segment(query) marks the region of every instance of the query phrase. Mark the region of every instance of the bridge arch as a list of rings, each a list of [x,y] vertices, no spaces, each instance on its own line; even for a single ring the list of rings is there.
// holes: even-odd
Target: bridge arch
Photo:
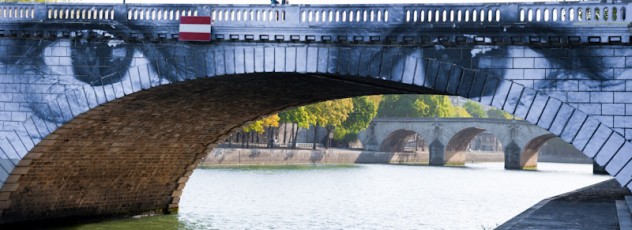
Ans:
[[[555,135],[551,134],[545,134],[532,139],[528,142],[522,151],[520,155],[519,163],[517,168],[524,169],[528,169],[535,168],[538,160],[538,154],[545,143],[552,139],[556,137]],[[512,163],[506,162],[507,165],[516,164]]]
[[[484,132],[485,129],[478,128],[474,127],[470,127],[462,130],[457,133],[451,137],[446,146],[444,164],[457,164],[461,165],[465,163],[465,156],[467,148],[473,139],[478,135]]]
[[[379,147],[379,151],[386,152],[407,152],[406,147],[409,142],[415,142],[416,147],[421,143],[422,152],[426,148],[426,140],[418,133],[414,131],[410,130],[403,129],[399,129],[390,133],[382,142]]]
[[[632,165],[628,164],[632,145],[606,124],[567,103],[519,82],[506,79],[491,72],[461,66],[455,63],[424,56],[425,49],[416,47],[371,47],[336,45],[307,45],[299,47],[270,44],[264,48],[236,43],[230,46],[214,45],[177,45],[161,47],[138,45],[144,54],[159,53],[163,59],[151,60],[150,64],[133,66],[125,72],[111,72],[114,68],[97,68],[98,78],[91,77],[93,84],[81,84],[48,94],[45,98],[34,97],[37,102],[46,106],[17,126],[14,133],[7,134],[2,150],[10,161],[2,166],[11,170],[2,180],[0,209],[3,221],[10,222],[41,218],[52,218],[95,215],[131,214],[152,210],[168,211],[176,208],[183,187],[196,164],[213,144],[238,127],[263,115],[280,111],[286,108],[329,99],[362,95],[400,93],[444,94],[462,96],[506,111],[548,130],[579,149],[601,165],[623,185],[627,185],[632,177]],[[66,184],[67,179],[80,181],[74,185]],[[278,89],[297,89],[287,93]],[[153,156],[143,154],[151,151],[156,152]],[[174,161],[181,162],[170,166],[164,166]],[[155,168],[146,162],[157,162]],[[190,124],[184,124],[192,119],[198,119]],[[165,52],[177,48],[178,52]],[[165,178],[154,178],[158,174]],[[160,190],[152,194],[151,189]]]

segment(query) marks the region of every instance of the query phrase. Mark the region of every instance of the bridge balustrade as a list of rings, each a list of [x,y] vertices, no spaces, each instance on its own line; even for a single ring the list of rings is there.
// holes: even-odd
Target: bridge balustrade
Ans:
[[[519,13],[519,22],[524,23],[552,23],[558,25],[570,25],[594,23],[597,24],[604,24],[610,22],[627,22],[627,18],[626,5],[620,4],[592,4],[589,6],[577,6],[565,4],[559,4],[555,5],[545,5],[535,6],[521,5]]]
[[[0,19],[16,21],[34,19],[35,17],[35,8],[34,6],[22,5],[11,5],[13,6],[3,5],[5,6],[0,6]]]
[[[91,21],[96,20],[126,22],[139,21],[178,21],[180,16],[211,16],[215,22],[224,25],[236,25],[241,23],[286,21],[298,25],[357,23],[395,24],[403,22],[410,24],[424,23],[450,27],[465,25],[475,26],[520,24],[524,25],[550,23],[560,26],[570,26],[580,24],[610,25],[614,22],[630,22],[626,4],[587,4],[583,3],[565,4],[470,4],[448,5],[427,4],[405,5],[297,5],[279,6],[257,5],[155,5],[133,4],[122,5],[102,4],[89,5],[85,4],[30,4],[2,3],[0,7],[0,22],[24,21]]]
[[[456,6],[452,7],[406,7],[406,17],[405,22],[410,23],[457,23],[461,24],[470,23],[498,23],[501,19],[501,12],[500,7],[491,7],[491,8],[483,6],[479,7],[465,6]]]
[[[127,9],[127,20],[131,21],[135,21],[139,20],[144,21],[156,21],[154,20],[163,21],[178,21],[181,16],[198,16],[198,10],[190,7],[179,7],[175,9],[164,9],[160,7],[131,7]]]
[[[385,7],[359,6],[345,7],[344,9],[340,9],[340,7],[330,6],[326,7],[314,6],[309,6],[305,7],[301,7],[301,16],[300,21],[303,23],[313,24],[322,23],[334,23],[338,24],[343,23],[389,23],[389,8]]]

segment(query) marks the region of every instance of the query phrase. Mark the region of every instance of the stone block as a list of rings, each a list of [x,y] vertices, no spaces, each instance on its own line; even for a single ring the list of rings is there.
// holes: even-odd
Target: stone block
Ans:
[[[619,101],[615,101],[614,98],[614,94],[611,92],[590,92],[590,102],[593,103],[611,103],[615,102],[616,103],[620,103]]]
[[[602,81],[601,91],[625,91],[626,89],[626,81],[622,80],[605,80],[607,81]]]
[[[6,183],[1,187],[0,192],[13,192],[18,190],[19,184],[15,183]]]
[[[339,49],[337,48],[329,48],[328,50],[329,52],[327,60],[327,73],[337,73],[338,71],[338,65],[339,53]]]
[[[597,129],[593,135],[590,138],[585,147],[581,151],[588,156],[588,157],[593,158],[595,157],[597,153],[606,142],[606,140],[610,137],[613,132],[613,131],[603,125],[599,125]]]
[[[550,62],[547,58],[534,58],[534,68],[544,69],[549,68],[555,68],[557,67],[554,63]]]
[[[623,57],[614,57],[610,56],[610,57],[607,56],[602,58],[602,66],[605,68],[621,68],[625,67],[626,63],[626,59]]]
[[[15,167],[13,171],[12,170],[11,174],[16,175],[23,175],[27,174],[30,168],[31,167],[23,167],[17,166],[19,167]]]
[[[286,56],[285,58],[286,52],[285,47],[274,47],[274,72],[285,72],[286,70],[286,65],[285,67],[286,61]]]
[[[539,120],[543,110],[546,104],[550,97],[546,95],[538,92],[529,110],[527,115],[526,120],[533,124],[537,124]]]
[[[286,47],[285,50],[285,67],[286,71],[291,72],[293,72],[297,70],[296,68],[297,58],[297,48],[295,47]],[[348,53],[346,56],[342,55],[341,56],[342,58],[343,56],[348,58]],[[344,50],[348,51],[350,50],[346,49]]]
[[[417,66],[417,58],[411,57],[410,56],[406,58],[404,65],[404,70],[403,70],[401,82],[405,84],[413,84],[416,68],[421,68],[421,66]]]
[[[590,93],[588,92],[567,92],[567,102],[572,103],[579,103],[590,102]]]
[[[621,136],[619,134],[613,133],[608,139],[600,150],[599,150],[594,159],[596,163],[600,164],[598,165],[606,166],[610,161],[618,150],[622,147],[624,143],[626,143],[625,139]]]
[[[522,69],[505,69],[504,72],[503,76],[504,76],[506,80],[510,80],[523,79],[524,75],[524,70]]]
[[[628,118],[630,117],[622,116],[613,116],[613,127],[622,128],[632,128],[632,119]]]
[[[632,103],[632,92],[614,92],[614,103]]]
[[[496,88],[491,104],[491,106],[502,109],[504,105],[510,90],[513,84],[513,83],[509,81],[505,81],[501,80],[499,84]]]
[[[550,132],[558,136],[560,136],[569,119],[572,115],[574,113],[575,109],[569,105],[565,104],[562,104],[556,114],[548,129]]]
[[[401,72],[398,76],[394,76],[395,68],[398,62],[403,59],[401,55],[398,54],[399,50],[397,49],[388,49],[382,52],[381,61],[381,66],[378,75],[380,79],[386,80],[401,79]],[[450,76],[450,71],[451,67],[452,66],[448,67],[448,72],[445,72],[441,77],[445,83],[447,82]],[[395,80],[398,81],[400,80]]]
[[[360,66],[362,61],[365,61],[365,58],[362,57],[363,51],[363,49],[357,48],[350,50],[350,54],[349,59],[350,57],[349,68],[349,74],[352,75],[356,76],[360,76]],[[297,57],[301,57],[299,56],[297,55]]]
[[[513,68],[528,69],[534,68],[534,58],[513,58]]]
[[[170,195],[173,197],[180,197],[182,194],[182,190],[176,190]]]
[[[601,115],[602,113],[602,111],[601,104],[592,103],[590,104],[586,103],[586,104],[581,103],[583,104],[579,104],[578,109],[584,112],[585,113],[592,115]]]
[[[582,125],[586,120],[588,116],[580,111],[576,110],[573,114],[569,119],[568,122],[565,127],[560,136],[561,139],[571,144],[573,140],[579,131]]]
[[[508,111],[513,114],[520,101],[524,88],[524,86],[515,83],[511,85],[511,89],[507,95],[507,99],[503,107],[502,108],[503,110]]]
[[[614,121],[614,116],[613,116],[607,115],[609,116],[592,116],[599,120],[600,122],[608,127],[614,127],[613,123]]]
[[[626,113],[626,105],[624,104],[602,104],[601,107],[602,111],[601,114],[604,115],[625,115]]]
[[[328,72],[328,68],[329,50],[331,49],[324,47],[318,47],[317,60],[317,72],[320,73],[326,73]]]
[[[537,80],[541,80],[546,78],[546,70],[544,69],[524,69],[523,77],[524,79]]]
[[[385,51],[381,49],[372,49],[369,57],[369,61],[368,72],[367,76],[374,77],[379,77],[380,72],[384,53]]]
[[[599,92],[601,89],[601,81],[593,80],[579,80],[578,83],[578,91],[584,91]]]
[[[27,167],[31,164],[32,160],[30,159],[24,159],[20,160],[20,161],[17,166],[20,167]]]
[[[178,181],[177,183],[181,183],[182,184],[186,183],[189,179],[189,177],[181,177]]]
[[[632,163],[631,165],[629,161],[619,172],[615,177],[615,178],[621,185],[626,186],[630,189],[632,190],[632,188],[631,184],[629,184],[632,179]]]
[[[13,174],[9,175],[6,179],[5,183],[18,183],[19,178],[20,180],[21,175],[20,175]]]
[[[597,129],[600,125],[600,122],[596,119],[592,117],[588,117],[582,126],[572,142],[572,145],[576,148],[580,150],[585,148],[586,145],[590,139],[597,130]],[[561,128],[559,132],[560,134],[561,132]]]
[[[254,73],[255,71],[255,53],[254,49],[250,47],[246,47],[245,49],[244,47],[244,64],[245,72],[248,73]],[[215,76],[215,66],[211,64],[207,65],[207,72],[210,73],[209,76]],[[214,57],[213,55],[206,55],[207,63],[213,63]],[[302,72],[297,70],[296,70],[298,72]],[[293,63],[296,64],[296,62]]]
[[[255,47],[254,50],[254,71],[257,72],[264,72],[265,70],[265,51],[263,47]],[[216,61],[216,71],[217,75],[220,75],[221,70],[223,70],[223,66],[217,64],[217,59],[220,58],[224,59],[216,55],[215,59]],[[306,57],[308,56],[303,56]]]
[[[525,88],[523,91],[522,96],[520,99],[520,101],[517,106],[514,115],[521,118],[526,118],[529,112],[529,110],[536,96],[536,91],[530,88]]]
[[[554,99],[549,99],[543,111],[539,121],[538,121],[537,125],[543,128],[548,130],[562,106],[562,102],[559,101]]]

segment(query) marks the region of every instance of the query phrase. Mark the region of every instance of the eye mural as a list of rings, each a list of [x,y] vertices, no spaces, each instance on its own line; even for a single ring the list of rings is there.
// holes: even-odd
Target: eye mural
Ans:
[[[296,73],[311,77],[337,79],[410,93],[431,93],[464,96],[504,110],[554,133],[595,159],[601,165],[609,163],[612,175],[627,173],[618,179],[625,187],[632,170],[623,170],[629,159],[625,150],[632,149],[627,140],[632,139],[632,84],[628,25],[627,4],[584,3],[576,4],[368,5],[300,5],[280,6],[258,5],[101,5],[95,6],[59,5],[0,4],[0,93],[0,185],[4,184],[24,156],[51,133],[76,117],[99,106],[145,89],[199,78],[260,73]],[[178,42],[178,17],[185,16],[209,16],[213,19],[212,40],[207,42]],[[20,15],[24,6],[27,17],[8,17],[4,15]]]

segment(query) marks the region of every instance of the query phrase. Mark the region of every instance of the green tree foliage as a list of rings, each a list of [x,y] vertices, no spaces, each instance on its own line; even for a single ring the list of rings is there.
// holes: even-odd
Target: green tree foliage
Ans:
[[[379,107],[382,96],[378,95],[376,96],[367,96],[352,98],[353,106],[353,110],[349,114],[348,118],[344,121],[342,123],[340,127],[336,127],[334,131],[334,140],[339,140],[352,141],[356,139],[358,134],[369,126],[370,123],[377,114],[378,107]]]
[[[497,119],[512,119],[513,117],[512,115],[502,110],[494,108],[491,108],[491,109],[487,111],[487,114],[488,118]]]
[[[382,117],[450,117],[454,116],[456,112],[452,104],[447,96],[439,95],[387,95],[382,98],[379,108],[377,116]]]
[[[331,100],[305,106],[306,111],[308,111],[310,124],[318,126],[327,127],[329,126],[334,127],[338,127],[348,118],[349,114],[353,109],[353,103],[351,98],[345,98],[347,99]]]
[[[455,113],[454,107],[450,100],[447,96],[439,95],[421,95],[416,99],[414,104],[417,111],[420,117],[454,117]]]
[[[309,128],[310,122],[310,116],[308,112],[306,111],[305,107],[301,106],[293,109],[288,110],[279,114],[280,119],[280,123],[293,123],[298,125],[298,127],[303,128]]]
[[[479,118],[485,118],[488,116],[487,115],[481,105],[475,102],[471,101],[467,101],[464,105],[465,110],[472,116],[470,117]]]
[[[414,107],[414,103],[416,99],[417,95],[384,95],[380,103],[377,116],[380,117],[417,117],[417,111]]]
[[[455,108],[454,106],[455,113],[455,117],[462,118],[471,118],[472,116],[472,115],[468,113],[468,112],[465,108],[460,106],[456,106]]]

